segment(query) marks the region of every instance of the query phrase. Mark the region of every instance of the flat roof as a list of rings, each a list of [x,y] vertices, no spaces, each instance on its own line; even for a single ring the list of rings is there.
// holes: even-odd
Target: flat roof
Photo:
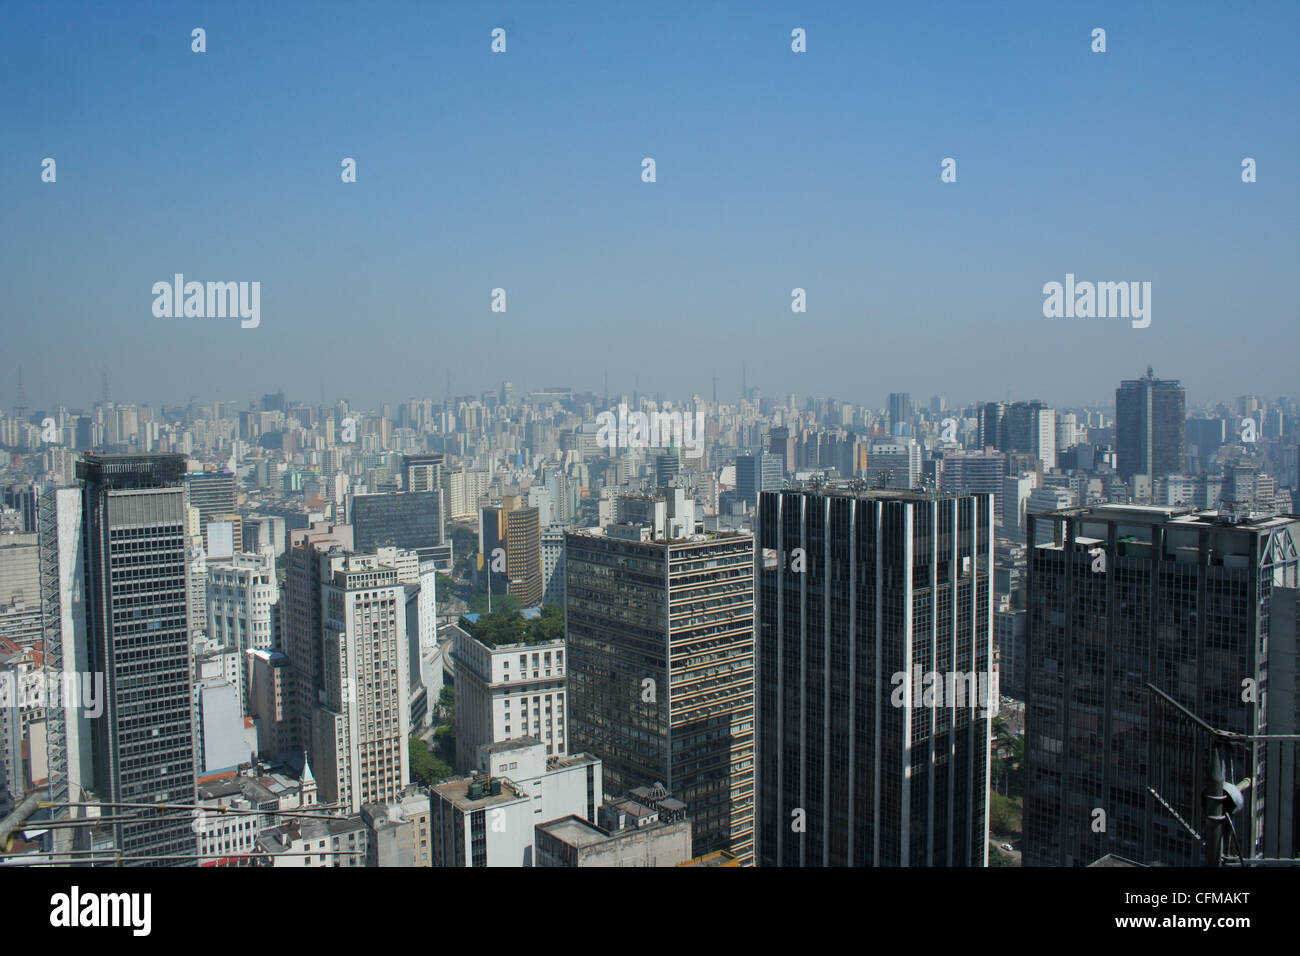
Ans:
[[[501,793],[496,795],[489,794],[477,799],[469,799],[468,794],[469,788],[475,778],[465,777],[452,780],[436,785],[433,789],[440,797],[454,804],[462,810],[475,810],[487,807],[512,803],[528,799],[526,795],[520,793],[507,779],[495,778],[501,782]]]
[[[604,842],[609,839],[609,834],[582,818],[575,815],[569,816],[538,825],[537,829],[542,830],[567,845],[580,848]]]

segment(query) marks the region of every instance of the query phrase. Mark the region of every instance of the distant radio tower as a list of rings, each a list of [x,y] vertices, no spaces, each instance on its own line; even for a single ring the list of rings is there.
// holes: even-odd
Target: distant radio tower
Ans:
[[[15,415],[20,422],[26,420],[27,407],[25,401],[22,377],[22,369],[19,365],[17,377],[17,402],[15,408]]]

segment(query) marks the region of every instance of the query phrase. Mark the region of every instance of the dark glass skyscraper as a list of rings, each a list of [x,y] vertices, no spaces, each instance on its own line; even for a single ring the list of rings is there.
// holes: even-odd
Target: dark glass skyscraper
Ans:
[[[911,402],[909,393],[890,393],[888,401],[888,410],[890,429],[890,434],[894,436],[911,435],[914,423]]]
[[[735,463],[736,473],[736,493],[738,498],[746,502],[752,507],[756,507],[759,495],[762,491],[778,489],[782,484],[782,464],[780,458],[768,452],[760,452],[755,454],[738,456]]]
[[[1135,474],[1147,474],[1152,480],[1185,471],[1185,391],[1177,380],[1157,380],[1149,367],[1143,379],[1123,381],[1116,392],[1116,437],[1117,469],[1126,482]]]
[[[78,465],[78,477],[84,481],[86,607],[91,671],[104,674],[103,715],[92,721],[95,784],[104,802],[139,803],[195,803],[196,771],[191,682],[185,530],[186,494],[184,454],[87,456]],[[169,820],[117,823],[117,847],[125,856],[192,855],[198,850],[191,819],[171,812]]]
[[[394,547],[417,552],[423,557],[429,556],[444,543],[442,491],[436,487],[432,490],[357,495],[352,498],[351,523],[354,529],[355,546],[358,553],[370,553],[381,547]]]
[[[795,489],[764,493],[759,501],[758,644],[759,797],[756,854],[759,866],[985,866],[991,713],[983,706],[997,691],[992,685],[993,621],[990,582],[993,557],[993,496],[911,492]],[[943,690],[938,696],[914,692],[927,674],[942,674]],[[967,693],[969,675],[980,685],[984,693]]]
[[[1264,688],[1268,688],[1270,638],[1287,642],[1294,660],[1295,632],[1271,634],[1270,621],[1274,587],[1296,587],[1298,522],[1290,518],[1237,519],[1231,515],[1158,507],[1108,505],[1027,515],[1029,541],[1046,540],[1030,552],[1028,571],[1026,778],[1023,851],[1025,865],[1088,865],[1109,852],[1145,865],[1201,866],[1205,851],[1147,791],[1152,748],[1175,746],[1177,741],[1151,739],[1152,696],[1146,685],[1149,681],[1216,729],[1239,733],[1267,733]],[[1236,818],[1246,856],[1262,846],[1265,806],[1259,786],[1246,793],[1246,807]],[[1268,780],[1261,744],[1246,765],[1228,769],[1233,779]],[[1205,753],[1185,753],[1193,780],[1204,779]]]

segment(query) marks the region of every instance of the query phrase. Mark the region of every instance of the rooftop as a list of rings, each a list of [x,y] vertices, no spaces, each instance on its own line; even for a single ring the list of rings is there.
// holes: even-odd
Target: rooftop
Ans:
[[[446,801],[450,802],[463,811],[469,811],[514,803],[528,799],[527,795],[518,790],[509,780],[499,778],[501,785],[501,792],[497,795],[486,795],[478,799],[471,800],[468,795],[469,789],[475,778],[471,775],[442,783],[433,787],[433,792]]]

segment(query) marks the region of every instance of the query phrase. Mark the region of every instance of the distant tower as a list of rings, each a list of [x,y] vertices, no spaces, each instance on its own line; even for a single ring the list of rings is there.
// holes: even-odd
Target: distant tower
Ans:
[[[25,421],[28,408],[25,402],[24,392],[22,378],[22,369],[20,365],[17,374],[17,402],[15,408],[15,417],[21,422]]]

